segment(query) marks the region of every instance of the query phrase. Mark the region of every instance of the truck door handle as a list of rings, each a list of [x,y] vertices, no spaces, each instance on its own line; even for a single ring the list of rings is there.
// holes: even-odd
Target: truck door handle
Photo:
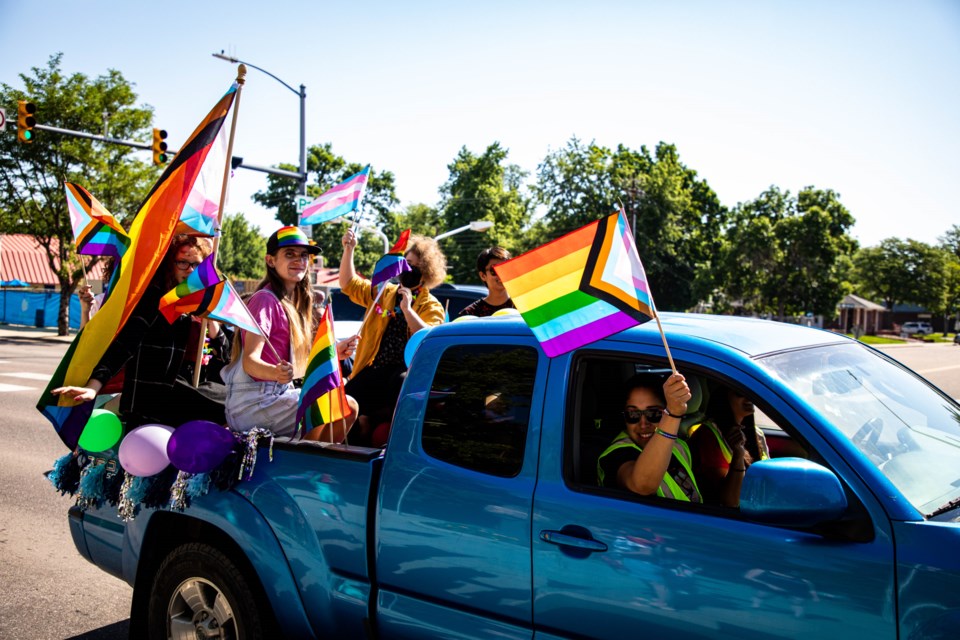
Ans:
[[[571,547],[588,552],[605,552],[608,548],[606,544],[597,540],[593,539],[588,530],[582,527],[574,525],[564,527],[561,531],[551,530],[542,530],[540,533],[540,539],[546,542],[565,547]]]

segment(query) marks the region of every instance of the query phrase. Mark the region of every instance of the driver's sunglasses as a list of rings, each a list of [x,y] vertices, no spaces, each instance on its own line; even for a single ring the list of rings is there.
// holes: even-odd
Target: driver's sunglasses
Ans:
[[[641,417],[645,417],[651,424],[659,423],[663,414],[663,409],[652,408],[654,409],[635,410],[637,409],[629,409],[622,412],[623,417],[628,424],[635,424],[641,421]]]

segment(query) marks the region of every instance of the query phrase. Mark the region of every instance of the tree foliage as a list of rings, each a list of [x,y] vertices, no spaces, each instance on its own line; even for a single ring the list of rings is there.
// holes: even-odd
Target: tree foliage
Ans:
[[[637,152],[621,145],[615,151],[593,144],[585,145],[573,137],[563,149],[550,153],[539,166],[537,183],[532,189],[545,210],[542,220],[530,232],[542,242],[566,233],[623,207],[634,229],[638,250],[652,288],[658,308],[682,310],[692,307],[713,288],[713,260],[720,248],[720,231],[728,214],[711,188],[681,162],[675,146],[662,143],[652,152],[644,146]]]
[[[437,234],[463,227],[474,221],[492,221],[495,225],[480,236],[475,232],[464,232],[441,240],[441,246],[447,258],[449,275],[455,283],[480,283],[475,267],[477,255],[485,248],[499,245],[515,252],[518,248],[517,240],[530,217],[531,202],[521,191],[523,180],[526,175],[518,166],[505,164],[509,152],[494,141],[480,156],[463,147],[448,166],[449,178],[441,188],[440,218],[442,222]]]
[[[255,279],[263,277],[265,272],[264,258],[266,243],[258,228],[251,226],[242,213],[233,215],[227,214],[222,222],[221,236],[217,253],[217,264],[221,272],[229,278],[234,279]]]
[[[31,144],[18,143],[15,135],[0,136],[0,192],[4,204],[0,214],[0,230],[6,233],[24,233],[35,236],[46,251],[49,265],[59,280],[61,294],[58,331],[62,336],[67,334],[69,297],[84,276],[83,266],[75,251],[72,229],[65,199],[63,183],[68,180],[83,185],[123,223],[129,223],[158,173],[145,156],[128,147],[38,130]],[[37,124],[85,132],[102,132],[104,128],[103,114],[107,112],[110,138],[146,141],[150,138],[152,110],[148,105],[134,106],[137,98],[130,83],[116,69],[92,79],[81,73],[66,75],[61,70],[62,53],[50,57],[45,67],[33,67],[29,74],[19,74],[24,89],[15,89],[5,83],[1,84],[6,113],[17,113],[17,100],[29,100],[37,106]]]
[[[935,301],[937,296],[930,260],[934,258],[934,248],[924,243],[910,239],[891,238],[884,239],[878,246],[861,249],[854,258],[855,274],[859,294],[868,297],[883,300],[889,310],[902,303],[912,303],[926,306]]]
[[[834,191],[806,187],[795,197],[772,186],[755,200],[739,205],[734,212],[726,236],[720,260],[724,298],[728,301],[738,301],[747,312],[771,313],[780,318],[811,313],[833,317],[839,300],[846,294],[846,284],[856,243],[847,233],[855,221]]]

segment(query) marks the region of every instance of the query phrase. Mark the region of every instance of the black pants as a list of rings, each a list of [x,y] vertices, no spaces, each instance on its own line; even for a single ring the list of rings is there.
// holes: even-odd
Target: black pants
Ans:
[[[376,368],[369,366],[361,371],[357,376],[349,380],[345,387],[346,393],[351,396],[357,401],[359,408],[359,416],[368,416],[373,428],[379,423],[391,420],[392,415],[402,387],[407,371],[404,365],[395,365]],[[353,429],[350,433],[352,444],[364,444],[360,442],[354,442],[354,438],[363,438],[359,430]],[[356,437],[353,431],[357,431]]]
[[[198,420],[206,420],[219,424],[226,424],[224,405],[226,394],[226,387],[223,383],[203,382],[195,389],[190,381],[177,377],[169,397],[163,398],[161,402],[153,402],[142,410],[143,415],[132,414],[125,416],[128,427],[151,423],[158,423],[176,428],[189,421]]]

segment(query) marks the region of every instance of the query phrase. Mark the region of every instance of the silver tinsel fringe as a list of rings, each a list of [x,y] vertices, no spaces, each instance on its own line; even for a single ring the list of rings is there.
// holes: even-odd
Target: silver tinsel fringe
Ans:
[[[187,489],[187,482],[193,475],[184,471],[179,471],[175,481],[171,487],[170,492],[170,496],[169,509],[177,511],[183,511],[186,507],[188,502]]]
[[[121,497],[118,506],[118,515],[124,522],[128,522],[134,519],[138,507],[137,502],[131,499],[131,495],[135,478],[130,474],[125,474],[120,493]]]
[[[257,458],[258,444],[259,439],[269,437],[269,459],[272,463],[273,457],[274,433],[266,428],[256,427],[242,435],[244,446],[244,450],[239,472],[238,479],[242,481],[245,471],[247,474],[247,481],[251,478],[253,474]]]

